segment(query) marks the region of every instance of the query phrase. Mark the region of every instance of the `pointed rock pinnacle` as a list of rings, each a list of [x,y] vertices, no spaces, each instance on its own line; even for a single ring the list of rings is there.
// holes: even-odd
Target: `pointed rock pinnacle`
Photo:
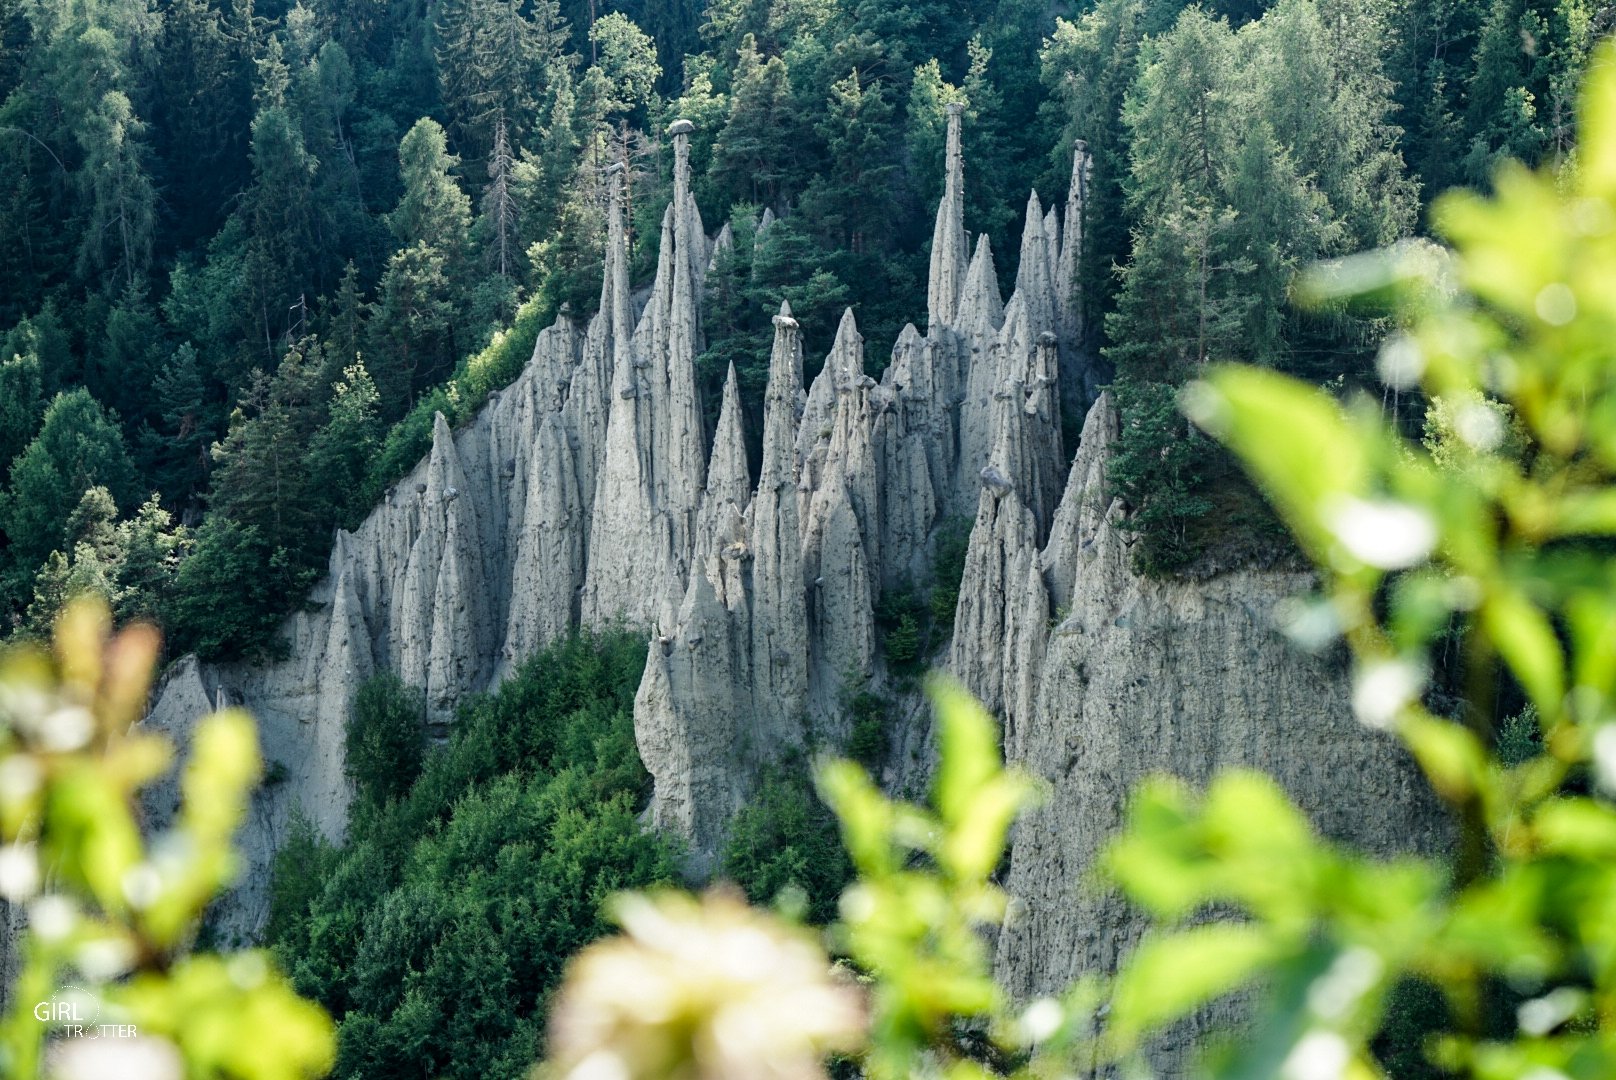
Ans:
[[[955,325],[964,277],[968,250],[963,221],[963,157],[961,147],[961,105],[951,102],[947,107],[948,118],[945,192],[938,208],[931,251],[928,285],[928,313],[930,326]]]

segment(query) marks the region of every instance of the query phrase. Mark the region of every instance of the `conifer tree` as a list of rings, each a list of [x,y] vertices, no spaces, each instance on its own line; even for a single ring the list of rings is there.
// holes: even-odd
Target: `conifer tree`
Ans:
[[[460,160],[448,152],[445,131],[436,121],[422,117],[399,142],[399,157],[402,192],[397,206],[388,216],[388,224],[401,246],[406,247],[419,243],[432,248],[459,270],[466,256],[471,220],[471,203],[452,175]]]
[[[44,400],[41,367],[37,353],[30,351],[8,356],[0,349],[0,470],[4,469],[27,444],[32,439],[44,408]]]
[[[838,246],[862,255],[871,236],[878,235],[893,211],[892,186],[898,166],[887,150],[893,111],[885,86],[878,80],[862,81],[857,69],[831,87],[828,109],[818,128],[827,148],[829,168],[815,178],[803,199],[803,206],[821,222],[820,228]]]
[[[316,242],[313,183],[319,163],[307,150],[301,133],[284,104],[271,104],[260,110],[252,125],[253,184],[242,200],[242,224],[248,238],[244,255],[246,284],[250,292],[251,333],[265,367],[272,366],[302,321],[322,258]]]
[[[210,513],[252,527],[269,552],[278,554],[288,565],[300,568],[317,556],[326,539],[318,517],[320,497],[306,468],[305,457],[322,420],[323,390],[319,377],[325,360],[316,340],[304,339],[286,354],[272,375],[258,370],[231,419],[227,436],[211,450],[215,464],[210,502]]]
[[[106,487],[114,501],[135,502],[136,474],[118,425],[83,387],[58,394],[46,408],[39,432],[9,466],[9,487],[0,508],[0,528],[4,531],[11,568],[30,574],[50,552],[65,544],[67,520],[89,487]]]
[[[139,440],[144,475],[151,477],[172,506],[194,504],[206,481],[210,460],[208,449],[218,435],[218,410],[209,404],[197,351],[191,343],[185,341],[174,349],[153,382],[158,412],[156,421],[141,428]]]
[[[99,402],[117,412],[122,419],[128,432],[136,432],[142,422],[157,415],[150,392],[171,347],[165,327],[148,297],[144,278],[137,278],[122,289],[116,303],[108,314],[103,331],[86,364],[85,383]]]
[[[435,57],[441,94],[453,120],[452,126],[469,160],[480,161],[492,151],[496,126],[503,120],[520,142],[533,130],[545,82],[566,38],[556,0],[443,0],[437,6]]]
[[[449,299],[453,292],[444,255],[425,242],[418,242],[393,254],[380,285],[380,295],[369,311],[366,354],[373,369],[383,415],[392,421],[407,411],[417,390],[448,374],[456,358],[455,340],[456,307]]]
[[[482,201],[482,218],[489,259],[499,277],[508,280],[515,276],[520,245],[516,232],[517,210],[511,187],[511,172],[514,164],[503,116],[496,123],[493,148],[489,156],[487,170],[489,179]]]
[[[122,91],[108,90],[85,120],[78,136],[85,158],[78,177],[87,212],[78,257],[78,271],[82,277],[100,270],[120,288],[132,287],[150,264],[155,230],[156,192],[148,172],[147,154],[142,138],[146,127],[135,115],[129,99]]]
[[[236,100],[231,47],[219,10],[208,0],[172,0],[165,12],[161,36],[157,44],[158,109],[152,125],[169,223],[161,242],[167,247],[187,248],[203,239],[220,225],[229,198],[241,187],[246,177],[242,151],[250,115],[244,102]]]
[[[798,152],[804,142],[799,115],[793,103],[787,66],[779,56],[763,59],[751,34],[743,38],[734,72],[729,117],[713,148],[714,181],[732,199],[773,207],[777,213],[785,209],[793,192]]]

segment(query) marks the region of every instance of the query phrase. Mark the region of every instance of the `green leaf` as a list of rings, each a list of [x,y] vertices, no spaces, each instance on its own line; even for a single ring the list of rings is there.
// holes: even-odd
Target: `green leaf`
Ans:
[[[1184,407],[1190,418],[1240,456],[1295,530],[1319,558],[1328,557],[1331,547],[1324,519],[1332,499],[1363,494],[1369,482],[1369,459],[1361,434],[1353,430],[1344,412],[1327,393],[1298,380],[1263,369],[1219,365],[1202,381],[1185,390]]]
[[[969,819],[976,796],[1002,769],[996,723],[976,699],[951,679],[935,678],[927,685],[939,724],[939,767],[933,791],[934,803],[945,823],[958,823]]]
[[[1616,200],[1616,47],[1607,41],[1596,50],[1590,61],[1582,98],[1579,127],[1577,180],[1584,194]]]
[[[1480,614],[1485,631],[1546,720],[1550,721],[1560,716],[1564,694],[1564,658],[1549,619],[1518,590],[1505,586],[1491,591],[1483,603]]]
[[[1155,937],[1147,937],[1125,962],[1114,986],[1108,1035],[1123,1053],[1134,1048],[1145,1033],[1245,984],[1277,955],[1277,945],[1266,928],[1253,924],[1214,923]]]
[[[1585,798],[1564,798],[1548,802],[1538,812],[1532,823],[1540,844],[1547,852],[1594,860],[1616,859],[1616,811],[1606,804]]]
[[[1487,752],[1473,733],[1459,724],[1415,713],[1405,717],[1400,732],[1436,790],[1449,800],[1462,800],[1479,791],[1487,781]]]

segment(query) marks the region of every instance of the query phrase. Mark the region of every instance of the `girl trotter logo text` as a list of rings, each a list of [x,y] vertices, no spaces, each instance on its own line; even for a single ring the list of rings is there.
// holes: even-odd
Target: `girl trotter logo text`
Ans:
[[[32,1011],[36,1019],[50,1027],[52,1038],[133,1038],[137,1036],[136,1025],[102,1022],[100,999],[91,992],[74,985],[63,985],[48,999],[37,1003]]]

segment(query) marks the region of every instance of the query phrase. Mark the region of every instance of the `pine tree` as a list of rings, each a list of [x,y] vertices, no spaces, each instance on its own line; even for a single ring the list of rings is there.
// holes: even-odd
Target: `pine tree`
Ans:
[[[0,529],[4,529],[11,566],[29,574],[53,551],[65,545],[68,520],[86,490],[97,486],[106,487],[114,501],[130,505],[135,501],[136,475],[117,424],[87,390],[81,388],[58,394],[46,408],[39,432],[9,466],[9,489],[0,510]]]
[[[136,432],[142,422],[157,417],[151,391],[170,349],[166,330],[157,311],[149,302],[144,278],[139,278],[124,287],[117,302],[108,314],[103,332],[86,365],[85,382],[98,401],[117,412],[123,420],[127,432]]]
[[[358,360],[361,355],[367,309],[363,299],[358,269],[351,259],[344,269],[335,298],[330,302],[323,337],[326,353],[330,362],[345,366]]]
[[[146,126],[135,116],[128,96],[114,89],[103,96],[79,135],[85,159],[78,179],[88,211],[77,261],[81,277],[102,270],[120,287],[129,288],[143,275],[151,259],[155,228],[156,192],[147,170],[147,154],[142,138]]]
[[[210,462],[208,449],[218,434],[217,410],[209,404],[196,349],[187,341],[175,348],[153,383],[158,420],[142,428],[139,441],[144,475],[149,477],[173,505],[193,504],[205,484]]]
[[[330,504],[321,517],[339,522],[345,527],[355,527],[369,507],[358,504],[370,464],[380,447],[384,431],[378,412],[379,396],[376,386],[362,362],[356,362],[342,369],[341,378],[334,383],[325,423],[315,435],[309,447],[307,466],[314,490]]]
[[[281,360],[273,375],[257,372],[232,418],[227,436],[211,450],[215,463],[210,501],[210,512],[252,527],[270,552],[280,552],[289,565],[300,569],[318,556],[327,538],[319,518],[319,494],[304,464],[308,449],[322,419],[323,390],[319,376],[325,360],[316,341],[305,338]]]
[[[244,272],[251,299],[249,331],[261,347],[264,366],[271,368],[303,319],[309,291],[324,260],[316,242],[313,181],[319,163],[307,150],[302,136],[284,105],[270,105],[261,110],[252,123],[253,184],[243,198],[241,224],[247,235]]]
[[[400,177],[403,189],[398,205],[388,216],[388,224],[402,247],[424,244],[440,254],[457,274],[461,270],[467,253],[471,220],[471,203],[452,175],[460,160],[448,152],[445,131],[436,121],[422,117],[406,134],[399,144]]]
[[[244,101],[235,100],[231,45],[218,11],[209,0],[172,0],[166,10],[158,46],[158,110],[152,126],[171,225],[162,238],[165,247],[190,248],[218,227],[228,199],[245,183],[245,127],[251,116]]]
[[[728,119],[713,148],[713,182],[732,199],[772,207],[778,213],[786,208],[798,179],[798,157],[804,141],[800,116],[794,105],[786,63],[779,57],[762,58],[751,34],[743,39],[733,77],[734,86]]]
[[[856,68],[845,78],[832,85],[827,113],[818,128],[828,150],[829,168],[812,182],[802,202],[804,209],[818,219],[821,231],[837,245],[862,255],[870,238],[881,234],[893,211],[893,185],[898,168],[889,151],[893,111],[884,85],[876,79],[863,83]]]
[[[35,352],[30,351],[7,357],[0,349],[0,471],[6,467],[33,437],[44,409],[43,384],[39,359]]]
[[[370,311],[367,332],[369,345],[365,353],[379,392],[381,413],[390,420],[399,418],[413,403],[415,392],[450,373],[456,357],[454,326],[456,313],[444,255],[423,241],[395,252],[383,276],[378,299]]]
[[[452,127],[470,159],[479,161],[492,151],[496,127],[502,120],[521,142],[533,129],[547,78],[566,38],[555,0],[442,0],[437,6],[435,58],[441,95],[453,119]]]
[[[507,280],[515,277],[520,249],[520,243],[516,230],[518,215],[511,187],[511,174],[514,163],[508,140],[505,122],[502,115],[496,124],[494,141],[487,168],[489,182],[485,189],[482,204],[482,223],[488,249],[488,257],[498,275]]]

